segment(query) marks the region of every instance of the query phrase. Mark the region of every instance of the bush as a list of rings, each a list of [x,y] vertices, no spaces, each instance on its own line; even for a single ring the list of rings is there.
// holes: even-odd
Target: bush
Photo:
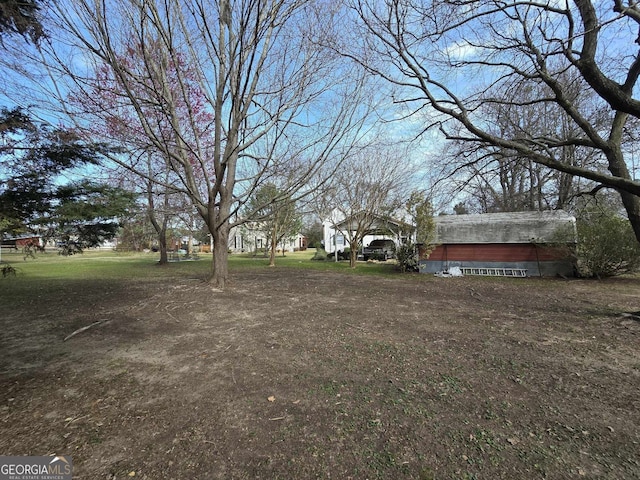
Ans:
[[[323,247],[319,246],[318,246],[314,255],[311,260],[314,261],[326,261],[327,259],[327,253]]]
[[[16,276],[16,270],[13,266],[9,264],[4,264],[0,269],[3,278],[11,276]]]
[[[418,271],[418,251],[415,244],[409,242],[401,245],[396,248],[396,257],[399,268],[401,272],[413,271]]]
[[[577,248],[577,269],[580,276],[595,277],[608,277],[637,271],[640,266],[640,246],[628,220],[609,209],[597,209],[591,208],[582,213],[577,220],[578,243]]]
[[[337,256],[337,261],[349,260],[350,258],[350,249],[351,248],[347,247],[342,251],[337,251],[337,254],[334,252],[326,254],[326,259],[330,261],[335,261]]]

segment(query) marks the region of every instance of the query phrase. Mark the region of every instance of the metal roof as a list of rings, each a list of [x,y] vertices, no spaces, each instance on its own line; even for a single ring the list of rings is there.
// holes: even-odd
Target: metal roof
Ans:
[[[489,214],[453,215],[435,217],[436,233],[435,244],[477,244],[500,243],[546,243],[558,241],[561,233],[568,243],[575,242],[575,217],[562,210],[553,211],[493,213]]]
[[[415,228],[411,223],[385,216],[379,215],[373,215],[365,219],[372,221],[370,227],[366,232],[370,234],[387,234],[393,229],[401,229],[412,230]],[[348,229],[354,224],[357,224],[363,214],[362,211],[348,216],[335,224],[336,228],[343,230]]]

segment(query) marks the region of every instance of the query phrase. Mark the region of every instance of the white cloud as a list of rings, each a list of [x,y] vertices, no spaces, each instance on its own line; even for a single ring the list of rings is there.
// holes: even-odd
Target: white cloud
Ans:
[[[444,54],[452,61],[462,61],[470,58],[474,56],[478,50],[478,48],[468,43],[468,42],[463,41],[461,42],[456,42],[445,49]]]

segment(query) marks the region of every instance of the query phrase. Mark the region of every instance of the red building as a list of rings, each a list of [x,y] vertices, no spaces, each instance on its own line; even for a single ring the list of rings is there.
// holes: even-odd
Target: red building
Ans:
[[[517,212],[488,214],[443,216],[435,218],[436,230],[435,247],[427,258],[420,261],[420,271],[424,273],[446,272],[453,267],[459,267],[463,274],[513,276],[553,276],[558,275],[573,276],[574,272],[571,254],[576,241],[575,218],[564,211],[547,211],[543,212]]]
[[[4,238],[2,240],[2,247],[5,248],[21,249],[27,246],[33,246],[39,248],[43,246],[42,239],[40,236],[36,235],[23,235],[25,236]]]

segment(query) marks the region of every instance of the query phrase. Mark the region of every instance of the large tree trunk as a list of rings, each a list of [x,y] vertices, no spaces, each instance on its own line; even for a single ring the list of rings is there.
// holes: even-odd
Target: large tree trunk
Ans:
[[[626,122],[627,115],[621,112],[617,112],[612,126],[609,141],[611,148],[606,153],[609,171],[615,176],[625,179],[631,179],[631,175],[627,166],[624,160],[624,155],[622,151],[622,138],[623,128]],[[621,198],[636,238],[640,243],[640,197],[636,194],[631,193],[627,191],[619,190]]]
[[[219,202],[216,206],[214,201],[210,200],[206,222],[212,235],[213,243],[213,260],[211,276],[209,282],[218,288],[224,289],[228,278],[229,235],[231,230],[230,219],[229,221],[232,202],[232,196],[233,186],[235,182],[233,174],[233,169],[229,167],[227,179],[227,186],[221,186],[218,191],[219,193]],[[224,167],[215,172],[218,177],[223,178]],[[226,165],[232,165],[234,159],[228,159]],[[215,195],[210,195],[211,199],[215,199]]]
[[[158,241],[159,245],[160,257],[159,264],[163,265],[168,263],[167,241],[166,234],[166,222],[165,222],[160,232],[158,232]]]
[[[169,205],[169,195],[166,189],[163,197],[164,203],[164,211],[161,216],[162,222],[159,221],[156,215],[154,196],[153,189],[154,185],[151,181],[147,181],[146,187],[147,191],[147,197],[148,207],[147,211],[148,217],[157,235],[159,245],[160,255],[159,265],[164,265],[168,263],[167,242],[166,233],[167,229],[168,219],[166,212]]]
[[[637,240],[640,242],[640,197],[626,192],[620,192],[621,197],[627,214],[631,225]]]
[[[154,203],[150,202],[150,207],[148,211],[148,217],[154,228],[156,232],[158,240],[160,253],[160,257],[159,264],[163,265],[168,263],[167,244],[166,234],[167,224],[167,220],[166,215],[163,219],[162,223],[158,222],[153,209],[153,204]]]
[[[357,240],[354,242],[350,242],[350,267],[352,268],[356,268],[356,264],[359,245],[359,243]]]
[[[229,226],[227,221],[212,231],[213,245],[213,259],[211,276],[210,281],[216,288],[224,289],[228,278],[228,248]]]

